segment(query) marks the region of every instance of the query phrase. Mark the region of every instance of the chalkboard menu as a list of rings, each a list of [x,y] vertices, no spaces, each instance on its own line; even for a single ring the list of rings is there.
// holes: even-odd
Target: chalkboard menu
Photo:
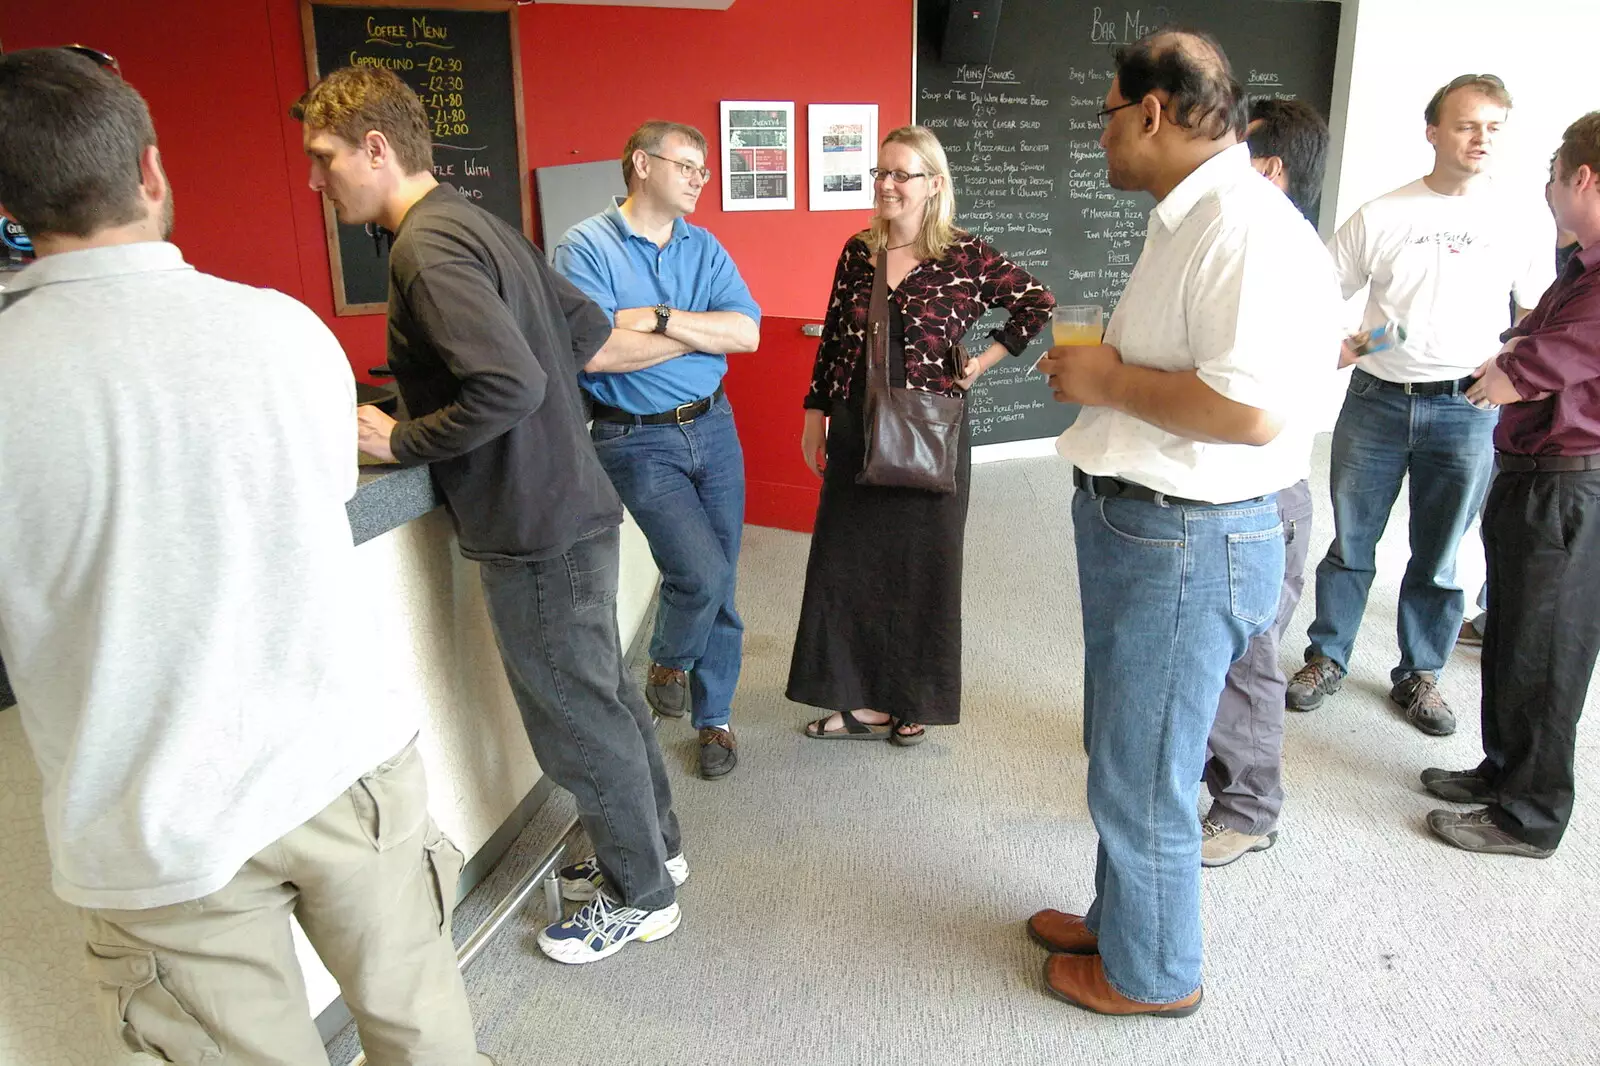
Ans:
[[[516,5],[508,0],[430,0],[426,4],[395,0],[379,7],[355,0],[301,0],[308,72],[312,81],[340,67],[367,65],[391,70],[417,92],[428,113],[432,128],[434,175],[480,206],[531,235],[531,207],[525,146]],[[339,224],[330,205],[324,205],[338,314],[382,313],[387,301],[387,235],[377,227]]]
[[[914,114],[916,121],[934,130],[946,148],[954,179],[959,224],[987,240],[1049,285],[1061,305],[1102,304],[1108,320],[1139,255],[1154,200],[1146,194],[1123,193],[1109,187],[1097,116],[1113,76],[1112,52],[1162,26],[1177,25],[1207,31],[1219,40],[1250,97],[1301,98],[1325,116],[1329,115],[1341,4],[1327,0],[1171,0],[1165,5],[1140,7],[1078,0],[1009,0],[957,5],[959,16],[980,8],[987,62],[972,61],[972,34],[949,16],[953,0],[918,0]],[[1072,423],[1078,408],[1056,403],[1031,364],[1051,342],[1047,330],[1022,360],[1005,360],[982,376],[969,397],[975,444],[992,444],[1054,436]],[[968,334],[981,337],[991,327],[987,323]]]

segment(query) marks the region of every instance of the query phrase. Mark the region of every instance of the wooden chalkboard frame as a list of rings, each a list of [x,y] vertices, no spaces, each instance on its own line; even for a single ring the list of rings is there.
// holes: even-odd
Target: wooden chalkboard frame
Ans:
[[[410,8],[423,10],[504,12],[508,17],[508,45],[510,49],[519,187],[523,234],[532,240],[532,203],[522,74],[518,4],[515,0],[301,0],[301,22],[309,86],[320,79],[313,13],[314,7],[369,8]],[[325,237],[328,244],[334,291],[336,316],[387,313],[387,304],[380,302],[351,304],[347,302],[337,217],[331,205],[324,198],[323,207]]]

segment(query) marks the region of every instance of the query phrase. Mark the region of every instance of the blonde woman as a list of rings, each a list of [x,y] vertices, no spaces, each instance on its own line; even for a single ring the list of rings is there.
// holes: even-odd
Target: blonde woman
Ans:
[[[918,125],[894,130],[883,140],[874,171],[876,214],[869,228],[848,240],[839,259],[805,412],[801,444],[807,464],[823,481],[787,690],[787,698],[834,712],[807,725],[805,735],[817,739],[878,739],[909,746],[925,739],[925,726],[957,723],[960,711],[962,553],[970,474],[970,429],[963,425],[955,494],[856,485],[862,462],[868,309],[880,252],[889,289],[890,386],[958,396],[1001,358],[1019,354],[1048,323],[1055,299],[1044,285],[986,242],[954,226],[955,206],[946,154],[933,133]],[[1010,311],[1010,318],[976,345],[960,367],[957,347],[971,326],[992,306]]]

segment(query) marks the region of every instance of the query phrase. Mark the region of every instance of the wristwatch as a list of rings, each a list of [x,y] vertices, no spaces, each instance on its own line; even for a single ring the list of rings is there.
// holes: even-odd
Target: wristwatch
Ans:
[[[671,312],[671,308],[667,305],[663,303],[655,306],[654,311],[656,318],[656,325],[653,333],[662,334],[666,333]]]

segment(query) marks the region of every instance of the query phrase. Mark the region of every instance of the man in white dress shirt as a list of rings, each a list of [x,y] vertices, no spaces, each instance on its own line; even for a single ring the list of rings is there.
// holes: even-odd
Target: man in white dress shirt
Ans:
[[[1304,476],[1305,439],[1284,426],[1305,392],[1331,377],[1341,308],[1334,271],[1314,230],[1287,199],[1254,172],[1244,143],[1244,95],[1217,43],[1202,34],[1164,31],[1120,51],[1102,118],[1110,184],[1156,196],[1146,242],[1101,346],[1055,348],[1041,364],[1057,399],[1085,406],[1057,449],[1076,466],[1073,510],[1085,638],[1085,737],[1089,751],[1088,802],[1099,836],[1094,902],[1082,916],[1046,909],[1030,919],[1030,933],[1052,950],[1046,984],[1060,998],[1098,1013],[1188,1015],[1201,1005],[1200,826],[1193,803],[1226,670],[1275,617],[1286,553],[1275,493]]]

